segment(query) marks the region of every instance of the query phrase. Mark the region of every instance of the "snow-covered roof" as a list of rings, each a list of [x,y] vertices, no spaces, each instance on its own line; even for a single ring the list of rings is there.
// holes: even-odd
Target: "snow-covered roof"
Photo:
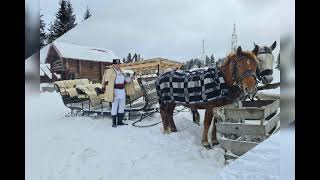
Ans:
[[[40,64],[40,76],[44,76],[46,74],[51,80],[52,78],[52,73],[50,71],[50,64]]]
[[[83,60],[97,61],[104,62],[112,62],[113,59],[118,59],[118,57],[110,50],[105,49],[101,48],[90,47],[79,45],[69,43],[61,42],[53,42],[53,44],[56,49],[61,56],[65,58],[69,58]]]
[[[50,45],[49,43],[48,45],[47,45],[42,48],[41,47],[40,54],[40,63],[45,63],[45,61]]]

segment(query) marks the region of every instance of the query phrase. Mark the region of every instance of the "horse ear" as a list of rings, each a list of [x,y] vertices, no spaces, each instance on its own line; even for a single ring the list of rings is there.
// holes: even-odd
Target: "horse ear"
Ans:
[[[273,50],[275,49],[277,42],[275,40],[274,42],[271,46],[270,48]]]
[[[255,44],[255,46],[253,50],[252,51],[256,56],[258,53],[259,48],[258,45]]]
[[[237,56],[241,56],[242,54],[242,49],[240,45],[237,49],[237,53],[236,51]]]

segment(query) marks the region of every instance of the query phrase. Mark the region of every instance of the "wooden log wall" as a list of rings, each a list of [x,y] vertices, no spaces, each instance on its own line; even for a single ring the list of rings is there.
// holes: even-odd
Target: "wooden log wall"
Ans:
[[[73,74],[74,73],[76,78],[83,78],[88,79],[91,81],[97,82],[101,82],[106,66],[110,65],[112,63],[104,62],[88,61],[71,59],[67,59],[66,64],[67,70],[69,74]]]

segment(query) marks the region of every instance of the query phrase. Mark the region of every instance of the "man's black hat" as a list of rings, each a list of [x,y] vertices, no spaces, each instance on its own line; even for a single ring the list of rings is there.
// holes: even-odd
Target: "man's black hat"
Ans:
[[[121,64],[120,59],[113,59],[113,64],[120,64],[120,62]]]

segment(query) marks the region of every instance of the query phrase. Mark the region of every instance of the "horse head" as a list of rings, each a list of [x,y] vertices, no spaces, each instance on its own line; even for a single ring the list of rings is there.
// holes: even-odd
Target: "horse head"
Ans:
[[[243,90],[245,96],[243,97],[248,97],[246,96],[252,97],[256,94],[257,90],[257,80],[256,73],[258,61],[254,53],[249,51],[242,51],[242,49],[240,45],[237,49],[236,53],[231,53],[233,54],[228,55],[225,62],[221,65],[222,72],[224,72],[225,80],[226,78],[226,83],[230,86],[234,85],[238,86],[242,90]]]
[[[254,48],[252,51],[257,57],[258,62],[257,73],[257,78],[264,84],[270,84],[273,79],[273,63],[274,57],[272,53],[272,52],[275,48],[277,43],[275,40],[274,43],[270,46],[259,46],[254,43]]]

